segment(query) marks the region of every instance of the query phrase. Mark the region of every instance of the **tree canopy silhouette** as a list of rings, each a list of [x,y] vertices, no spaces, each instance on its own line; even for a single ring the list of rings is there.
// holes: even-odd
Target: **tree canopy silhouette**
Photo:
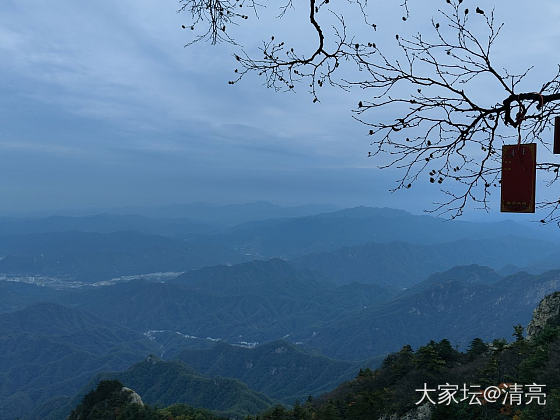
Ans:
[[[443,197],[430,211],[456,218],[470,204],[488,210],[490,194],[500,187],[501,145],[509,143],[538,142],[549,148],[548,129],[560,110],[560,65],[551,77],[526,91],[523,84],[532,66],[517,74],[495,64],[493,49],[503,27],[496,19],[494,10],[485,10],[469,0],[442,0],[423,30],[410,36],[395,34],[395,45],[379,45],[375,42],[377,27],[371,20],[377,8],[366,0],[311,0],[304,2],[306,21],[315,34],[309,53],[301,54],[276,35],[264,40],[257,55],[248,53],[231,35],[231,28],[258,15],[260,8],[279,7],[278,19],[289,19],[288,10],[303,14],[302,6],[289,0],[275,6],[258,3],[254,0],[181,0],[180,11],[190,18],[189,26],[195,35],[190,44],[200,41],[231,43],[235,49],[235,78],[228,83],[234,84],[253,71],[265,80],[265,86],[279,90],[293,90],[301,83],[308,86],[313,102],[319,101],[321,87],[328,85],[348,91],[356,88],[356,105],[352,112],[355,119],[364,125],[371,140],[370,156],[379,158],[381,168],[399,168],[401,174],[394,190],[411,188],[420,179],[440,186]],[[357,9],[367,30],[354,33],[352,25],[345,20],[345,12],[352,8]],[[547,212],[541,222],[560,221],[557,212],[560,200],[538,202]],[[549,173],[548,185],[557,181],[560,164],[553,162],[538,162],[537,169]],[[410,19],[409,0],[401,4],[403,22]],[[331,22],[328,26],[322,24],[322,19]]]

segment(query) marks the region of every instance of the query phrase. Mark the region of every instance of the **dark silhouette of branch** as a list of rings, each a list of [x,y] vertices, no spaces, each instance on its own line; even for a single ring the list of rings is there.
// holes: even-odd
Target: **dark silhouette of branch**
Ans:
[[[312,52],[301,55],[273,37],[262,45],[260,58],[251,57],[242,50],[234,56],[238,64],[232,84],[239,82],[248,72],[256,72],[265,79],[267,86],[279,90],[293,90],[298,82],[305,82],[309,87],[314,102],[318,101],[318,88],[328,84],[346,90],[357,89],[362,98],[352,112],[355,119],[367,127],[371,140],[370,156],[380,158],[382,168],[394,167],[402,170],[402,175],[393,190],[411,188],[417,180],[423,179],[442,188],[444,198],[431,211],[458,217],[471,202],[488,211],[489,196],[500,186],[501,145],[509,143],[536,141],[548,146],[543,134],[560,110],[560,67],[551,79],[532,91],[519,91],[531,68],[519,74],[497,69],[492,58],[492,50],[504,24],[496,24],[494,10],[486,11],[477,6],[473,12],[463,6],[463,0],[446,0],[445,8],[438,10],[427,31],[408,38],[395,35],[397,50],[388,47],[389,54],[373,42],[361,42],[348,35],[348,27],[341,10],[329,9],[338,23],[329,30],[329,48],[326,48],[326,33],[320,22],[319,13],[329,0],[309,0],[309,23],[317,36]],[[204,3],[194,0],[182,0],[183,7],[188,5],[193,17],[201,21],[210,22],[209,37],[212,43],[223,39],[214,34],[226,17],[231,20],[239,1]],[[369,21],[367,0],[348,0],[347,4],[358,6],[367,25],[375,32],[376,26]],[[552,174],[550,185],[558,179],[559,163],[539,163],[538,169]],[[542,202],[539,206],[553,210],[543,221],[560,221],[555,215],[559,202]],[[218,3],[223,14],[206,11],[201,14],[195,4],[211,7]],[[351,65],[359,71],[340,76],[340,64]],[[404,22],[410,17],[407,1],[402,4]],[[293,6],[290,0],[281,7],[280,18]],[[483,30],[474,32],[472,22],[483,25]],[[357,75],[361,78],[350,78],[348,74]]]
[[[187,46],[200,41],[210,41],[212,45],[222,41],[235,43],[228,33],[229,26],[236,24],[239,19],[248,19],[248,15],[239,12],[242,8],[256,10],[258,4],[253,0],[180,0],[181,5],[178,12],[190,14],[191,22],[188,26],[192,31],[202,26],[203,28]],[[188,25],[183,25],[183,29],[187,29]]]

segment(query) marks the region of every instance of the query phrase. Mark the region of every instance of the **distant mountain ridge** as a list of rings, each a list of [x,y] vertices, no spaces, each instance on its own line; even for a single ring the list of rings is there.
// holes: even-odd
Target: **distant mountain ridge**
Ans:
[[[238,341],[263,342],[274,340],[289,334],[294,337],[302,334],[306,335],[326,321],[340,316],[341,312],[348,313],[362,310],[364,306],[376,305],[394,295],[395,291],[375,285],[361,285],[357,287],[338,287],[327,282],[322,282],[312,273],[295,269],[288,263],[278,258],[267,261],[255,261],[232,266],[216,266],[190,272],[166,283],[156,283],[137,281],[110,286],[70,291],[60,295],[59,302],[111,319],[117,319],[124,325],[137,331],[156,330],[169,330],[200,337],[208,336],[234,342]]]
[[[0,236],[68,232],[113,233],[127,231],[132,231],[140,233],[176,237],[189,237],[195,235],[214,232],[219,228],[199,221],[186,218],[153,218],[130,214],[114,214],[102,213],[85,216],[53,216],[32,218],[0,217]]]
[[[341,248],[330,252],[310,254],[290,260],[296,267],[309,269],[338,284],[343,284],[352,282],[371,283],[395,287],[409,287],[435,272],[447,270],[455,266],[472,264],[487,265],[497,269],[514,264],[521,266],[528,265],[550,254],[555,247],[553,243],[546,241],[509,236],[505,236],[483,240],[466,239],[427,245],[422,245],[404,242],[371,243]],[[560,268],[560,259],[558,259],[557,268]]]
[[[291,260],[301,268],[307,266],[329,276],[336,283],[376,282],[386,275],[386,283],[402,287],[412,283],[411,273],[421,278],[436,270],[442,270],[457,264],[481,263],[491,265],[497,269],[513,264],[517,266],[546,265],[542,260],[552,253],[560,236],[508,222],[493,223],[451,222],[429,216],[416,216],[401,210],[381,208],[358,207],[333,212],[255,221],[216,230],[202,228],[200,233],[184,233],[195,226],[188,220],[152,219],[136,216],[101,215],[79,218],[47,218],[13,225],[0,222],[0,274],[52,276],[65,281],[98,282],[117,277],[160,272],[179,272],[220,264],[235,264],[252,260],[279,257]],[[3,228],[5,232],[38,231],[44,233],[1,234]],[[365,280],[368,273],[377,277],[376,281]],[[493,260],[502,260],[502,266],[492,265]],[[452,248],[463,248],[465,252],[453,252]],[[503,239],[507,234],[512,240]]]
[[[290,217],[299,217],[337,210],[335,206],[329,205],[314,204],[306,205],[280,205],[265,201],[252,202],[235,204],[214,204],[201,202],[184,204],[176,204],[158,207],[136,207],[121,209],[115,209],[111,211],[118,214],[127,213],[138,214],[156,218],[171,218],[184,217],[214,225],[228,226],[232,226],[257,220],[263,220]]]
[[[26,283],[10,281],[4,281],[0,280],[0,313],[17,311],[36,303],[43,302],[56,302],[59,296],[59,292],[57,290]]]
[[[139,333],[150,330],[180,332],[173,340],[156,340],[161,352],[176,353],[181,345],[191,346],[188,336],[219,339],[233,343],[244,342],[261,343],[286,337],[315,348],[327,356],[349,360],[362,360],[391,351],[406,337],[412,344],[424,341],[426,336],[447,336],[462,345],[475,335],[492,334],[496,336],[507,333],[513,324],[525,322],[530,313],[528,309],[545,293],[560,287],[556,271],[535,275],[520,273],[502,278],[492,269],[475,265],[458,267],[432,276],[396,296],[396,291],[378,286],[355,283],[339,286],[323,281],[311,272],[298,270],[285,261],[275,259],[268,261],[256,261],[233,266],[217,266],[190,272],[169,283],[134,281],[113,286],[78,289],[58,294],[50,299],[109,320],[116,320]],[[196,347],[200,347],[199,341],[192,340]]]
[[[204,268],[198,282],[196,271],[168,284],[155,284],[136,282],[67,295],[66,303],[102,316],[118,319],[135,331],[160,330],[176,331],[199,337],[212,337],[234,343],[242,341],[262,343],[288,336],[290,341],[303,343],[330,357],[346,360],[362,360],[392,351],[405,339],[412,344],[425,341],[426,337],[446,336],[463,346],[474,336],[509,334],[512,325],[528,321],[531,308],[540,297],[560,287],[560,275],[555,271],[537,275],[521,273],[503,278],[490,268],[475,265],[458,267],[436,274],[395,296],[395,292],[372,285],[351,284],[337,287],[328,283],[310,286],[308,274],[296,270],[284,261],[277,260],[257,261],[229,267]],[[140,313],[134,309],[139,306],[145,309]]]
[[[526,323],[536,302],[546,293],[560,289],[560,270],[537,275],[521,273],[502,278],[489,268],[474,265],[458,267],[432,276],[390,300],[368,307],[361,299],[365,298],[362,287],[373,291],[376,286],[352,285],[337,287],[326,284],[326,289],[297,285],[298,271],[282,260],[272,260],[268,267],[273,275],[265,277],[267,262],[258,261],[246,271],[236,267],[220,267],[216,271],[205,270],[206,276],[214,281],[183,285],[136,282],[108,287],[61,293],[61,300],[73,305],[74,310],[54,304],[38,304],[19,312],[0,315],[0,380],[6,393],[0,392],[0,419],[6,413],[46,413],[68,404],[67,390],[83,384],[99,371],[121,371],[149,353],[159,352],[154,342],[139,333],[148,326],[165,324],[172,332],[189,325],[203,338],[208,333],[239,341],[239,332],[279,338],[294,330],[300,333],[287,337],[330,356],[350,360],[364,359],[397,349],[405,342],[416,346],[429,340],[448,336],[464,347],[474,336],[510,337],[513,324]],[[344,377],[347,362],[311,357],[292,345],[275,342],[261,347],[269,351],[253,357],[244,349],[223,345],[207,352],[184,351],[180,357],[206,374],[234,376],[250,383],[253,389],[270,392],[292,384],[294,392],[281,398],[297,398],[299,384],[317,378],[305,392],[314,392],[322,384],[334,384],[335,378]],[[214,291],[236,271],[235,290],[243,291],[243,273],[260,273],[254,278],[248,277],[246,292],[233,299]],[[288,288],[287,293],[276,292],[267,297],[267,288],[254,290],[254,281],[260,279],[264,285],[267,278],[275,285]],[[297,287],[274,279],[274,272],[287,274]],[[268,376],[246,368],[249,361],[256,368],[276,374]],[[115,319],[138,331],[133,331],[114,324]],[[284,362],[275,362],[270,356],[288,357]],[[310,371],[298,369],[310,361]],[[34,391],[35,403],[28,398]]]
[[[198,371],[208,375],[214,375],[237,378],[250,387],[274,398],[292,404],[296,399],[303,400],[310,395],[317,395],[332,389],[340,383],[353,377],[365,364],[359,364],[338,360],[330,359],[324,356],[312,354],[284,340],[280,340],[260,345],[254,348],[246,348],[233,346],[222,342],[207,350],[193,350],[187,349],[175,356]]]
[[[373,366],[381,355],[400,349],[404,343],[418,346],[432,339],[448,338],[464,348],[474,338],[510,337],[513,325],[527,323],[532,309],[544,294],[560,289],[560,270],[536,274],[518,271],[518,266],[555,268],[557,243],[554,235],[540,237],[539,230],[509,222],[497,223],[448,222],[428,216],[412,215],[403,211],[362,207],[339,211],[311,214],[252,221],[234,226],[201,226],[202,232],[189,232],[190,219],[170,220],[104,215],[76,220],[54,218],[42,233],[0,235],[0,419],[17,416],[46,419],[47,414],[65,411],[74,392],[102,371],[120,375],[150,352],[168,360],[150,359],[137,365],[128,378],[152,401],[166,405],[189,395],[208,406],[208,394],[224,392],[224,412],[248,413],[273,403],[272,398],[287,402],[324,392],[353,375],[360,366]],[[93,283],[114,277],[160,271],[185,272],[171,280],[134,280],[106,286],[88,284],[62,290],[6,281],[36,274]],[[130,231],[111,231],[115,227],[130,226]],[[151,228],[161,229],[166,234],[147,233]],[[49,231],[74,225],[77,230]],[[267,205],[250,208],[266,213]],[[233,344],[256,345],[250,350]],[[222,381],[215,376],[237,378]],[[184,362],[169,362],[173,356]]]
[[[399,210],[384,208],[357,207],[349,209],[303,217],[271,220],[248,223],[237,226],[222,234],[214,235],[214,240],[228,244],[243,253],[247,253],[257,257],[279,257],[291,259],[307,254],[332,251],[338,248],[359,245],[372,242],[383,243],[399,241],[425,245],[462,240],[480,240],[513,235],[532,239],[560,241],[560,234],[542,234],[537,230],[510,222],[484,223],[457,221],[450,221],[429,216],[418,216]]]
[[[320,349],[323,353],[333,357],[352,359],[362,359],[368,355],[392,352],[405,342],[414,346],[431,339],[447,338],[464,347],[475,337],[486,339],[492,337],[509,336],[513,325],[528,323],[532,309],[544,295],[560,289],[560,270],[534,275],[522,272],[502,278],[486,267],[473,266],[457,267],[444,273],[437,273],[381,306],[365,309],[362,313],[350,315],[330,323],[304,342]]]
[[[133,232],[123,232],[101,233],[68,231],[48,233],[4,236],[0,238],[0,273],[15,275],[41,275],[52,276],[85,282],[105,281],[119,276],[166,271],[182,271],[225,262],[236,263],[248,260],[248,258],[231,249],[216,243],[210,244],[201,241],[194,244],[179,239]]]
[[[100,232],[109,232],[127,230],[139,230],[146,233],[162,234],[172,226],[176,226],[184,233],[203,233],[211,229],[222,228],[252,221],[288,217],[298,217],[337,210],[336,206],[323,204],[295,205],[280,205],[265,201],[257,201],[237,204],[218,204],[199,202],[158,206],[139,206],[87,209],[71,211],[46,211],[20,215],[0,216],[0,234],[8,234],[37,233],[70,230]],[[131,228],[137,225],[140,229]]]
[[[204,290],[222,296],[235,296],[239,294],[253,293],[259,295],[278,293],[294,295],[301,292],[310,293],[320,288],[331,286],[329,283],[308,270],[298,270],[284,260],[277,258],[273,258],[269,260],[257,260],[230,266],[222,265],[207,267],[187,272],[176,278],[169,281],[170,284],[176,284],[192,290]]]

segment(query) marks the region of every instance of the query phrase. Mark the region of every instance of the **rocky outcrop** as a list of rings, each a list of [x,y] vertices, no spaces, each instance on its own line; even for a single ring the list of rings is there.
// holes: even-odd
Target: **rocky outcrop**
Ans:
[[[125,393],[128,394],[128,402],[132,404],[137,404],[143,406],[144,406],[144,404],[139,394],[127,387],[122,387],[121,392],[121,393]]]
[[[432,416],[432,406],[428,402],[414,409],[399,417],[396,413],[389,416],[386,415],[379,418],[378,420],[430,420]]]
[[[560,315],[560,290],[544,297],[534,311],[532,319],[527,327],[527,339],[531,339],[541,331],[550,320],[557,319]]]

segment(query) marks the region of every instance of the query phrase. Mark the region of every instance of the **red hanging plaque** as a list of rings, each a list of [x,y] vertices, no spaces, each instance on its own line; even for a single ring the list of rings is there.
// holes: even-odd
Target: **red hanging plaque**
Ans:
[[[536,160],[536,143],[529,144],[507,145],[502,147],[502,170],[501,193],[501,212],[534,213],[535,209]]]

